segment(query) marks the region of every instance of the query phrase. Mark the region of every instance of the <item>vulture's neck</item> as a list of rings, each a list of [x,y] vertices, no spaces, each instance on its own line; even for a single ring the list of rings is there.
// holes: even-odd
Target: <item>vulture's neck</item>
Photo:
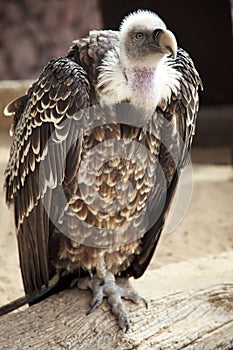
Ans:
[[[138,104],[146,108],[155,107],[158,103],[160,99],[161,95],[158,81],[156,81],[156,68],[139,67],[135,68],[126,69],[125,72],[128,87],[131,92],[131,96],[130,100],[131,103]]]
[[[99,68],[99,73],[97,79],[97,84],[96,88],[100,104],[113,104],[125,101],[150,109],[155,109],[161,100],[166,101],[170,99],[172,91],[176,91],[179,86],[179,72],[174,69],[167,64],[166,58],[161,60],[154,68],[142,67],[126,67],[122,66],[119,56],[117,51],[111,51],[104,59],[101,66]]]

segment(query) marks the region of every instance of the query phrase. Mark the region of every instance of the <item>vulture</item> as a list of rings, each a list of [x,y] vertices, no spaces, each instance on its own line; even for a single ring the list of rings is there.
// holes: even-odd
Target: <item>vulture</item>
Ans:
[[[52,290],[57,291],[74,285],[92,290],[92,300],[88,314],[101,304],[106,296],[120,328],[129,330],[130,324],[123,299],[129,299],[136,303],[142,302],[147,305],[146,300],[129,286],[121,287],[121,279],[127,280],[131,277],[138,278],[145,272],[151,260],[163,229],[179,180],[181,170],[185,167],[195,129],[199,101],[198,91],[202,86],[199,75],[188,53],[177,46],[176,38],[157,14],[147,10],[137,10],[124,18],[118,30],[91,30],[88,36],[74,41],[66,56],[51,60],[25,95],[11,102],[5,109],[5,114],[14,117],[10,155],[5,175],[6,201],[8,205],[13,204],[21,271],[27,302],[32,304],[49,295]]]

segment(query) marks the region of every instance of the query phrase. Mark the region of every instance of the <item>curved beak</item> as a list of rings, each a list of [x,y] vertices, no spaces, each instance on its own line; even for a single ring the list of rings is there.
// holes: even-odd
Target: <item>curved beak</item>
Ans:
[[[177,43],[176,39],[174,35],[171,31],[167,30],[155,30],[154,39],[156,41],[156,45],[160,47],[160,48],[164,54],[170,54],[174,57],[172,58],[176,58],[177,52]]]

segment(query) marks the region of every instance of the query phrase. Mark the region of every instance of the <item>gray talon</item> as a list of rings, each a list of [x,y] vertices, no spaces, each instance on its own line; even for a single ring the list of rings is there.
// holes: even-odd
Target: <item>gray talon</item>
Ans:
[[[147,300],[143,297],[141,297],[141,299],[143,303],[144,304],[146,309],[148,309],[148,304]]]
[[[125,333],[127,333],[128,332],[130,328],[130,324],[128,320],[127,319],[125,329]]]
[[[112,313],[117,317],[120,328],[125,329],[126,334],[130,328],[130,324],[125,308],[122,298],[128,299],[138,304],[142,301],[147,309],[148,305],[146,299],[142,297],[136,292],[132,288],[129,283],[124,283],[128,281],[123,279],[124,285],[122,286],[118,285],[113,274],[108,272],[104,278],[99,278],[95,276],[94,278],[86,277],[78,282],[78,287],[82,289],[90,288],[93,294],[92,305],[85,315],[89,315],[101,304],[104,297],[107,297],[109,305],[111,306]]]
[[[77,285],[78,281],[79,281],[79,277],[77,277],[73,279],[70,284],[70,288],[72,288]]]
[[[95,300],[97,301],[95,301],[87,312],[86,315],[89,315],[90,314],[101,304],[102,300],[98,299]]]

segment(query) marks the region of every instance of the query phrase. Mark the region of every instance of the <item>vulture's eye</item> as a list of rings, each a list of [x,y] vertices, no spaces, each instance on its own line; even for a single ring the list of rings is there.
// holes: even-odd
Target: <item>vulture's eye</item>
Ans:
[[[134,38],[137,40],[142,40],[144,37],[144,33],[140,32],[136,32],[134,35]]]

